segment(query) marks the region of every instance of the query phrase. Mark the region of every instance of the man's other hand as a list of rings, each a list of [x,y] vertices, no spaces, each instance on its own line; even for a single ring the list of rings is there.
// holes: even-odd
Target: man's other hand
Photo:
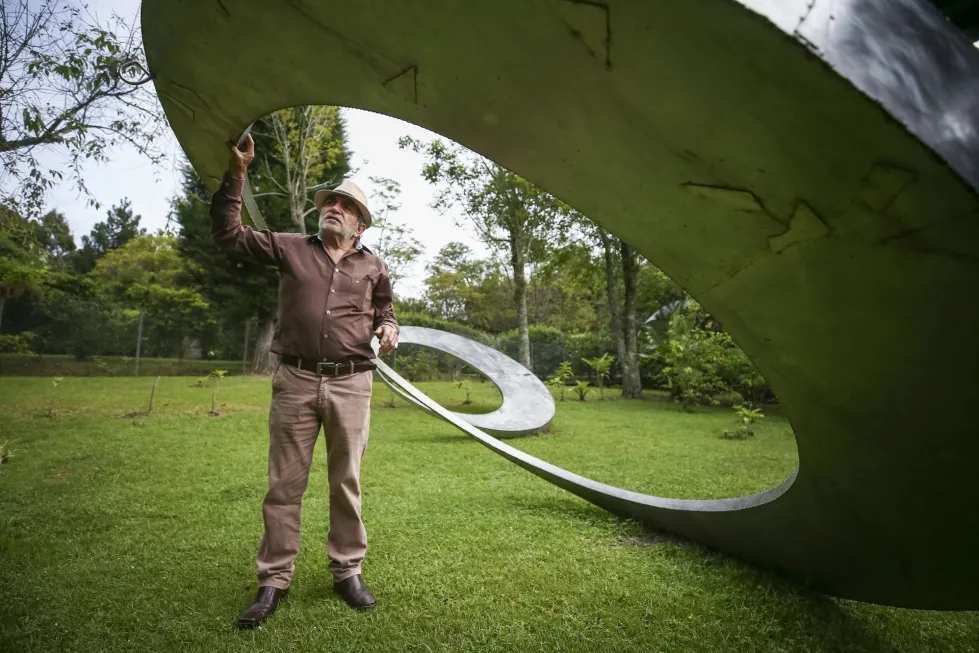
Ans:
[[[249,132],[243,140],[242,145],[244,149],[240,149],[235,143],[230,143],[231,153],[231,158],[229,162],[228,172],[233,176],[237,178],[244,178],[247,168],[254,158],[254,142]]]
[[[375,334],[378,338],[380,342],[380,349],[379,353],[382,355],[390,352],[396,348],[398,343],[398,331],[395,327],[388,325],[383,325],[376,329]]]

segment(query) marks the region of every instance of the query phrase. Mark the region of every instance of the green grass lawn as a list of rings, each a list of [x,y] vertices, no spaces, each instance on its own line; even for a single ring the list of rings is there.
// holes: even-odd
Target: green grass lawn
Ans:
[[[882,607],[828,598],[699,547],[645,537],[638,525],[620,520],[514,466],[447,425],[398,400],[398,408],[383,407],[390,395],[379,383],[375,388],[372,433],[363,471],[364,514],[371,542],[364,572],[380,603],[374,613],[354,613],[332,592],[326,557],[327,493],[324,446],[321,439],[305,504],[302,549],[290,598],[268,624],[255,632],[237,632],[233,624],[255,593],[254,554],[262,532],[260,504],[265,488],[269,379],[240,377],[222,379],[218,393],[219,417],[208,417],[211,391],[184,377],[163,377],[151,416],[119,417],[147,404],[152,378],[69,378],[52,393],[51,379],[0,377],[0,443],[8,439],[12,457],[0,470],[0,651],[489,651],[863,651],[916,652],[979,651],[979,613],[932,613]],[[796,465],[796,447],[786,420],[774,414],[762,421],[753,440],[727,442],[716,435],[731,424],[730,410],[705,410],[689,416],[665,401],[560,402],[552,434],[508,441],[532,454],[582,474],[634,490],[688,498],[733,496],[769,488],[784,479]],[[447,382],[418,385],[451,409],[459,409],[464,393]],[[491,411],[500,401],[492,385],[476,383],[469,411]]]

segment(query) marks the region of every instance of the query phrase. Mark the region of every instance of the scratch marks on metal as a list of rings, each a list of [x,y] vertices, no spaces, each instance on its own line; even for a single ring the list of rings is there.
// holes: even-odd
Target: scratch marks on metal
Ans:
[[[196,112],[194,108],[182,100],[163,90],[158,88],[158,94],[167,98],[175,103],[175,105],[184,110],[184,112],[190,115],[192,122],[196,122]]]
[[[831,233],[829,227],[806,202],[800,201],[796,206],[795,210],[791,216],[788,229],[782,234],[769,238],[769,244],[772,251],[779,254],[789,247],[799,243],[816,240],[827,236]]]
[[[884,213],[905,190],[917,180],[917,173],[911,170],[894,165],[883,163],[875,163],[862,181],[860,193],[857,198],[858,203],[877,213]]]
[[[612,67],[611,56],[611,42],[612,36],[609,4],[588,0],[560,0],[556,7],[563,21],[570,31],[571,36],[581,43],[593,58],[603,62],[606,69],[610,71]]]
[[[290,6],[307,22],[322,30],[334,41],[343,46],[354,58],[365,63],[379,75],[385,74],[400,63],[386,57],[375,49],[361,43],[342,30],[332,26],[316,14],[296,0],[287,0],[286,4]]]
[[[212,109],[209,103],[203,99],[203,97],[194,89],[183,85],[175,81],[171,81],[170,84],[175,87],[183,89],[193,94],[203,106],[205,108],[210,112]]]
[[[382,82],[383,86],[394,93],[401,96],[408,101],[414,104],[418,104],[418,69],[417,65],[410,65],[398,73]]]
[[[739,212],[760,212],[767,213],[759,197],[751,191],[722,186],[686,182],[681,185],[684,189],[693,194]]]

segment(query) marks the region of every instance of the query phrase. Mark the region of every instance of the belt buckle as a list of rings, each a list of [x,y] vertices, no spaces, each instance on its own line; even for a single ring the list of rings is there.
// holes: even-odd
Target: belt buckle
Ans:
[[[328,361],[318,361],[316,364],[316,373],[320,376],[328,376],[322,370],[322,366],[327,365],[331,365],[333,368],[333,372],[332,376],[337,377],[342,364]],[[355,361],[349,361],[351,375],[355,372]]]

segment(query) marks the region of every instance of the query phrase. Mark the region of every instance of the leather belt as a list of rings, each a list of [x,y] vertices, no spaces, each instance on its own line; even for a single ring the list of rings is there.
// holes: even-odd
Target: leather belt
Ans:
[[[322,376],[343,376],[362,371],[373,370],[377,368],[375,364],[367,360],[335,362],[327,361],[318,361],[314,359],[303,359],[293,356],[280,356],[280,362]]]

